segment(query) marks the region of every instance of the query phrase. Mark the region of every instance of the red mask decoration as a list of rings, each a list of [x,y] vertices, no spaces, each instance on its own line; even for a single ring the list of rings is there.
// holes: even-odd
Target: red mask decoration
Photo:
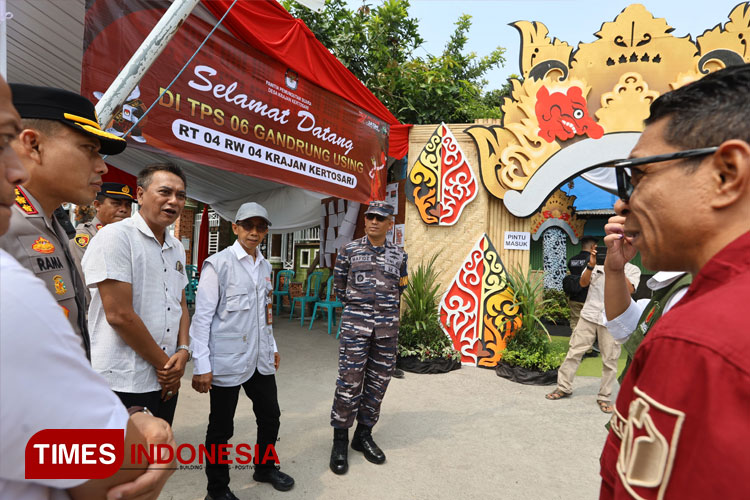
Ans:
[[[542,86],[538,91],[536,96],[537,100],[535,110],[540,127],[539,136],[550,143],[557,139],[564,141],[578,135],[586,135],[594,140],[603,137],[604,129],[592,119],[588,112],[586,99],[582,96],[582,88],[573,86],[569,88],[566,94],[559,92],[550,93],[546,87]]]

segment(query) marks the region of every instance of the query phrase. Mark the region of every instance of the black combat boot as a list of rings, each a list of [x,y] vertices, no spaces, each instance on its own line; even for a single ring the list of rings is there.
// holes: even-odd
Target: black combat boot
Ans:
[[[336,474],[342,475],[346,473],[348,469],[348,429],[338,429],[334,428],[334,435],[330,461],[329,465],[331,470]]]
[[[354,433],[351,446],[354,450],[363,452],[366,459],[372,463],[381,464],[385,462],[386,458],[383,452],[374,441],[371,434],[371,428],[360,423],[358,425]]]

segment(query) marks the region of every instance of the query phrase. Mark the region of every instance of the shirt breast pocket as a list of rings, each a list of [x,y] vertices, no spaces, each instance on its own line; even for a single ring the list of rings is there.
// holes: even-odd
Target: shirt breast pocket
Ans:
[[[366,286],[372,273],[373,267],[372,263],[357,263],[351,266],[352,281],[351,285],[357,287],[362,286]]]
[[[227,297],[226,302],[226,310],[231,312],[248,310],[250,309],[250,298],[246,289],[239,287],[228,287],[226,294]]]

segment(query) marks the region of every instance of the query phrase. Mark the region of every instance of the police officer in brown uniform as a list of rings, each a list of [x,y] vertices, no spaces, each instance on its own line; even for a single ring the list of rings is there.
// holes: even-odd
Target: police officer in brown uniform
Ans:
[[[133,194],[132,188],[126,184],[113,182],[102,183],[101,189],[93,203],[96,215],[91,221],[79,224],[76,228],[76,233],[73,239],[69,240],[69,246],[71,254],[75,262],[76,268],[83,278],[81,262],[90,241],[101,227],[130,217],[132,212]],[[90,302],[90,291],[86,288],[85,293],[87,306]]]
[[[88,358],[90,355],[90,344],[85,317],[85,288],[68,246],[68,237],[60,225],[52,216],[54,209],[66,201],[81,205],[90,204],[100,190],[102,183],[101,176],[108,170],[100,154],[117,154],[124,151],[126,141],[103,131],[98,124],[94,106],[89,100],[75,93],[60,89],[19,84],[11,84],[14,105],[22,118],[22,131],[11,144],[29,175],[29,180],[22,186],[17,186],[9,231],[0,238],[0,246],[45,283],[80,337]]]

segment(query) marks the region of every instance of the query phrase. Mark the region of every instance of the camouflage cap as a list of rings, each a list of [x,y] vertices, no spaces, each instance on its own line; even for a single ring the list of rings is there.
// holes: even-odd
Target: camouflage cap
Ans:
[[[384,217],[388,217],[393,215],[394,211],[394,207],[390,204],[383,201],[371,201],[365,213],[366,214],[372,213],[373,214],[380,215]]]

